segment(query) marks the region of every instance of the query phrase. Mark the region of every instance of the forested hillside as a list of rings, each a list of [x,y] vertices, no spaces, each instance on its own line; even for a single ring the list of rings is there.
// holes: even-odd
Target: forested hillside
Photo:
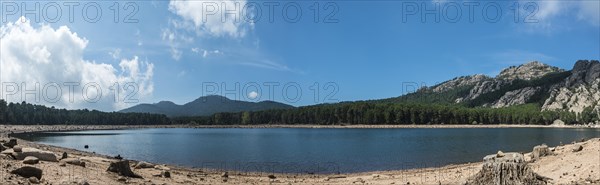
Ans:
[[[555,120],[560,119],[564,121],[568,124],[572,124],[580,122],[585,122],[598,121],[597,117],[587,117],[586,120],[576,120],[576,114],[571,112],[557,111],[541,111],[537,105],[531,104],[522,105],[503,108],[470,108],[462,106],[437,105],[433,104],[405,104],[356,102],[356,103],[326,105],[303,107],[287,110],[275,110],[252,112],[228,113],[218,113],[211,116],[203,117],[186,117],[174,118],[174,122],[182,124],[187,123],[220,125],[237,124],[323,124],[327,125],[334,124],[538,124],[545,125],[550,124]]]
[[[165,115],[142,113],[125,113],[92,111],[86,109],[80,110],[75,110],[57,109],[53,107],[48,107],[40,105],[35,105],[24,102],[20,103],[8,103],[4,100],[0,99],[0,124],[43,124],[47,125],[62,124],[74,124],[81,125],[85,124],[90,125],[139,125],[162,124],[169,124],[172,122]]]

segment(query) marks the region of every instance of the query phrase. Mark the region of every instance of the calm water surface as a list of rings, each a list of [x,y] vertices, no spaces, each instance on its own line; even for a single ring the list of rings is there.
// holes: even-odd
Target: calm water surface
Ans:
[[[117,154],[129,159],[140,160],[156,163],[195,167],[245,171],[300,173],[332,173],[406,169],[441,166],[450,164],[481,161],[482,157],[500,151],[530,152],[533,146],[544,143],[553,146],[561,142],[568,143],[583,138],[600,137],[600,129],[546,128],[413,128],[391,129],[321,129],[287,128],[262,128],[258,129],[236,128],[217,129],[213,128],[191,129],[186,128],[176,129],[160,129],[111,130],[93,131],[60,132],[29,134],[18,136],[24,139],[46,144],[88,151],[113,156]],[[84,149],[83,145],[89,145],[90,149]]]

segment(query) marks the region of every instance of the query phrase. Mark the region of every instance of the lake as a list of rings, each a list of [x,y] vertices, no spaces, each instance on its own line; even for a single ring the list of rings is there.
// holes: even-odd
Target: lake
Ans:
[[[545,143],[553,147],[561,142],[566,144],[582,138],[600,137],[600,129],[550,128],[390,128],[383,129],[343,128],[261,128],[257,129],[243,128],[163,128],[157,129],[106,130],[63,132],[48,132],[16,135],[20,138],[40,143],[70,148],[114,156],[119,154],[125,158],[161,164],[170,164],[179,166],[227,170],[278,173],[310,173],[323,174],[407,169],[442,166],[452,164],[481,161],[485,155],[495,153],[499,150],[505,151],[530,152],[534,146]],[[89,145],[89,149],[84,149],[84,145]]]

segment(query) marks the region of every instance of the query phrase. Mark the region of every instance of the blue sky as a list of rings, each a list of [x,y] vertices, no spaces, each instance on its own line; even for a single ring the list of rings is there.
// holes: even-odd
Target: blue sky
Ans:
[[[97,23],[89,23],[79,13],[84,3],[75,8],[74,21],[70,23],[65,6],[63,15],[54,23],[35,19],[35,15],[24,15],[33,29],[39,32],[45,26],[55,31],[66,25],[69,34],[87,42],[77,59],[94,67],[110,64],[115,70],[107,70],[112,79],[146,84],[137,98],[140,103],[152,103],[167,99],[181,105],[208,93],[201,86],[208,83],[224,84],[229,88],[240,82],[237,99],[257,101],[270,99],[299,106],[330,102],[385,98],[398,96],[406,92],[403,84],[414,83],[431,85],[459,76],[475,74],[496,75],[502,68],[535,60],[569,70],[577,59],[600,59],[600,1],[486,1],[474,6],[473,21],[469,21],[469,11],[466,5],[472,1],[235,1],[244,4],[259,5],[262,11],[261,19],[253,23],[244,20],[236,21],[220,21],[221,12],[211,15],[202,15],[202,1],[165,1],[134,1],[131,5],[119,0],[119,23],[114,22],[114,12],[109,8],[115,1],[103,1],[98,3],[104,13]],[[17,29],[3,22],[2,78],[5,82],[11,75],[8,65],[20,55],[16,51],[6,47],[12,35],[6,30]],[[104,105],[100,102],[78,104],[69,102],[56,105],[71,108],[90,108],[111,111],[136,104],[131,102]],[[70,81],[67,75],[47,75],[35,77],[11,78],[18,81],[39,80]],[[288,92],[288,99],[283,98],[283,85],[296,83],[302,91],[302,98],[294,99],[296,91]],[[125,23],[121,20],[134,9],[123,9],[130,5],[139,9],[132,17],[138,23]],[[277,3],[272,22],[268,20],[265,3]],[[438,4],[438,13],[425,15],[426,20],[422,20],[421,10],[413,11],[409,8],[433,9]],[[19,20],[21,13],[8,14],[3,4],[2,14],[10,23]],[[297,22],[286,21],[285,12],[290,20],[295,16],[294,4],[302,10],[302,15]],[[256,82],[262,89],[245,91],[240,87]],[[280,83],[275,89],[273,98],[264,83]],[[54,45],[45,41],[23,46],[20,51],[36,45]],[[260,97],[254,99],[248,98],[248,91],[257,91]],[[102,75],[98,70],[83,70],[85,74]],[[314,22],[315,14],[314,7],[318,7],[319,22]],[[221,2],[233,3],[229,1],[217,1],[216,8],[223,8]],[[51,69],[53,73],[62,74],[64,69]],[[65,55],[65,66],[69,66],[70,56]],[[242,16],[257,15],[246,12],[237,12]],[[319,89],[319,98],[315,101],[315,87]],[[27,73],[21,69],[14,69],[15,74]],[[515,2],[518,6],[519,14],[515,19]],[[456,21],[452,20],[458,12],[462,16]],[[124,64],[135,64],[135,67],[123,68]],[[31,56],[23,60],[38,61]],[[13,97],[12,102],[25,99]],[[440,22],[435,22],[435,16],[440,16]],[[35,68],[32,70],[51,70],[46,68]],[[43,101],[39,104],[57,104]],[[231,98],[236,97],[231,94],[224,94]],[[27,7],[36,2],[28,2]],[[49,52],[54,56],[62,55]]]

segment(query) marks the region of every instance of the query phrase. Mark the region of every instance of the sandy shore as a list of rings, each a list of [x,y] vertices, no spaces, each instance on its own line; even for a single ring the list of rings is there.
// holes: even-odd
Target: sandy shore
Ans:
[[[159,165],[155,168],[131,169],[144,178],[124,178],[114,173],[105,171],[111,162],[118,161],[110,157],[82,151],[44,145],[21,140],[18,141],[19,146],[35,148],[52,152],[58,157],[65,151],[71,158],[77,158],[87,163],[85,167],[73,165],[62,166],[57,162],[50,162],[42,161],[38,164],[31,165],[44,170],[40,184],[89,184],[235,184],[395,184],[461,184],[481,169],[482,162],[465,164],[451,165],[435,168],[430,168],[396,171],[387,171],[329,175],[252,173],[244,172],[228,172],[227,178],[222,176],[224,172],[205,169],[196,169],[165,165]],[[554,151],[552,155],[543,157],[528,164],[536,173],[551,178],[551,184],[600,184],[600,138],[595,138],[582,142],[561,146],[551,147]],[[194,128],[199,126],[180,125],[172,126],[48,126],[16,126],[0,125],[0,135],[5,136],[12,132],[16,133],[25,132],[106,129],[112,129],[190,127]],[[371,126],[363,125],[341,126],[309,126],[305,125],[293,126],[286,125],[280,126],[269,125],[265,126],[226,126],[226,128],[331,128],[478,128],[496,128],[515,127],[514,125],[465,125],[459,126],[455,125],[417,126],[406,125],[400,126]],[[7,172],[26,165],[21,161],[12,159],[5,155],[0,155],[0,184],[28,184],[29,180]],[[170,179],[158,175],[163,171],[169,171],[171,175]],[[572,149],[577,146],[582,146],[583,150],[573,153]],[[204,126],[201,128],[224,128],[224,126]],[[539,127],[541,126],[517,126],[516,127]],[[525,158],[531,158],[531,154],[527,153]],[[9,140],[1,136],[0,140]]]

